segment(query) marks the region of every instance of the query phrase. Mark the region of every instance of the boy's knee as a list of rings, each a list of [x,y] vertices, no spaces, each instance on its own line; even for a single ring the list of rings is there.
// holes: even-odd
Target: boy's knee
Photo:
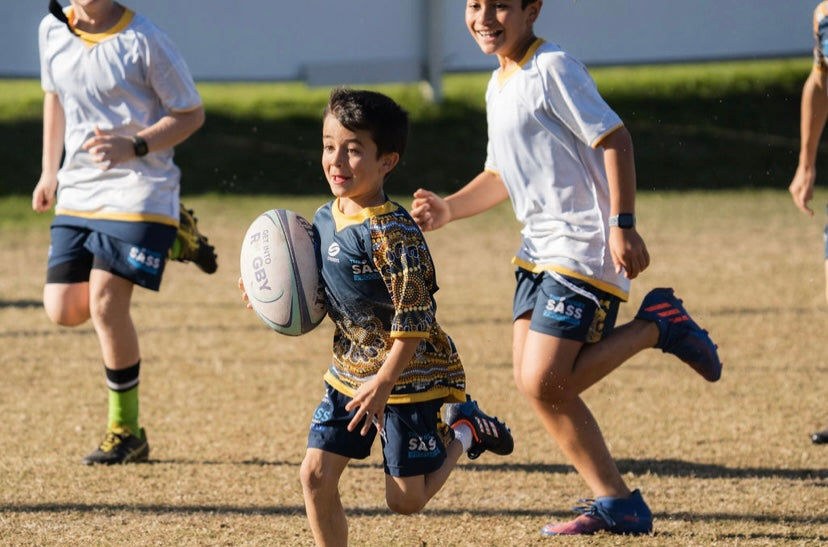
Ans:
[[[82,324],[89,318],[89,314],[84,310],[75,309],[64,306],[53,306],[44,301],[44,309],[48,318],[54,323],[61,326],[72,327]]]
[[[319,466],[314,465],[313,461],[306,457],[303,461],[300,467],[300,481],[304,490],[309,491],[320,490],[324,484],[324,476]]]
[[[545,377],[540,377],[522,378],[517,386],[519,390],[528,400],[534,400],[542,403],[546,406],[564,406],[578,397],[578,392],[572,388],[570,382],[565,379],[561,379],[548,375]]]
[[[388,493],[386,496],[387,505],[390,510],[396,513],[404,515],[409,515],[417,513],[425,507],[427,500],[417,497],[409,495],[403,496],[399,495],[395,495]]]
[[[80,289],[67,289],[50,284],[46,284],[43,294],[43,302],[44,310],[48,318],[54,323],[61,326],[73,327],[82,324],[90,318],[88,292]]]

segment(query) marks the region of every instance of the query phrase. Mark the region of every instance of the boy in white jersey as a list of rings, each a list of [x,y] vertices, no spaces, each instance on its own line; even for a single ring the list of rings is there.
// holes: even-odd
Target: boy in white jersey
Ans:
[[[813,218],[815,212],[807,205],[812,198],[816,174],[816,160],[820,137],[828,120],[828,35],[828,0],[818,4],[813,13],[814,63],[802,91],[800,126],[801,142],[798,167],[789,188],[794,204],[805,214]],[[828,224],[824,231],[825,283],[825,297],[828,302]],[[828,428],[811,434],[812,443],[819,444],[828,443]]]
[[[137,333],[129,312],[134,284],[158,291],[167,258],[180,230],[188,231],[177,252],[205,248],[198,265],[207,272],[215,271],[215,254],[195,229],[195,218],[179,204],[179,170],[173,162],[173,147],[186,139],[204,123],[204,109],[187,66],[168,37],[146,19],[112,0],[74,0],[66,11],[54,0],[39,27],[41,82],[45,92],[42,173],[33,194],[32,208],[40,213],[55,207],[43,304],[49,319],[62,326],[77,326],[91,318],[101,346],[109,395],[108,429],[102,444],[82,461],[87,464],[115,464],[148,460],[149,448],[146,435],[139,423],[138,383],[141,360]]]
[[[543,535],[590,534],[599,531],[628,534],[650,533],[653,516],[638,490],[631,492],[623,481],[595,420],[579,395],[643,348],[657,347],[682,359],[709,381],[716,381],[722,371],[715,344],[691,319],[671,289],[656,289],[647,295],[634,321],[615,328],[618,305],[628,297],[629,282],[649,265],[649,254],[635,227],[635,174],[631,137],[618,116],[603,101],[585,67],[554,45],[537,38],[532,28],[542,8],[543,0],[467,0],[466,25],[483,53],[497,56],[500,66],[492,75],[486,94],[489,143],[485,170],[459,191],[444,199],[424,189],[417,190],[410,214],[424,230],[437,229],[448,222],[480,213],[509,198],[523,227],[521,247],[515,258],[517,283],[513,312],[513,374],[520,393],[527,398],[545,427],[592,490],[594,501],[579,510],[584,513],[571,522],[545,525]]]
[[[385,179],[398,163],[407,142],[408,114],[389,97],[369,90],[333,89],[323,119],[322,166],[334,200],[320,207],[313,220],[319,246],[328,313],[335,326],[332,361],[324,377],[326,391],[312,418],[306,455],[300,470],[307,516],[318,545],[348,545],[348,526],[339,491],[339,480],[350,460],[367,458],[378,432],[381,436],[387,505],[395,512],[409,514],[420,511],[443,486],[464,450],[471,459],[486,451],[506,456],[514,450],[511,434],[503,423],[483,413],[465,393],[465,372],[453,342],[437,322],[434,295],[437,289],[434,265],[422,233],[405,209],[388,199],[384,191]],[[440,418],[440,408],[447,402],[445,419]]]

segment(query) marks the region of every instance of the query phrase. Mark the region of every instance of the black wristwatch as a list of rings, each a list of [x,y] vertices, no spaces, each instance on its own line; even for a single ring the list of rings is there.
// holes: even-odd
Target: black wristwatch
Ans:
[[[137,135],[132,137],[133,147],[134,152],[136,157],[140,157],[144,156],[149,152],[147,143],[145,139]]]
[[[636,223],[636,218],[634,214],[624,213],[609,217],[609,227],[616,227],[624,229],[629,229],[634,227]]]

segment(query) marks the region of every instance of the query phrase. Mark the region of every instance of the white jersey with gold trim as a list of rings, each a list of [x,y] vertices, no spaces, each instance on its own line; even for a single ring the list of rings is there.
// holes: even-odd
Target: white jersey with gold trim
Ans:
[[[539,39],[532,45],[518,68],[504,75],[497,69],[490,80],[486,94],[488,130],[486,170],[499,174],[507,187],[517,219],[524,224],[521,246],[514,260],[515,264],[530,271],[552,270],[584,280],[626,300],[630,283],[624,276],[615,273],[608,244],[609,189],[603,161],[603,151],[597,148],[604,137],[622,125],[622,121],[601,97],[593,80],[584,66],[555,45]]]
[[[82,143],[93,135],[95,128],[131,137],[169,113],[191,111],[202,104],[187,65],[168,36],[147,19],[127,9],[118,23],[106,33],[94,34],[78,32],[79,36],[71,33],[66,25],[50,14],[41,21],[39,28],[41,84],[45,92],[57,93],[65,114],[65,157],[58,175],[57,213],[98,219],[159,222],[178,225],[180,171],[174,163],[172,149],[156,151],[103,171],[91,159],[89,154],[81,148]]]

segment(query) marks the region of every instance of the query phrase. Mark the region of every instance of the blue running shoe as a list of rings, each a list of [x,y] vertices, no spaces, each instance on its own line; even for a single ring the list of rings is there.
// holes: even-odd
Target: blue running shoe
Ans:
[[[632,535],[649,534],[652,530],[652,513],[638,490],[634,490],[628,498],[601,497],[595,500],[578,500],[587,505],[579,506],[572,509],[582,514],[570,522],[546,524],[541,531],[544,536],[569,535],[588,535],[604,531],[614,534],[627,534]]]
[[[482,412],[477,403],[467,395],[464,403],[447,404],[444,422],[452,428],[458,424],[465,424],[471,429],[474,439],[473,443],[467,452],[469,459],[475,459],[487,450],[500,455],[507,455],[513,452],[514,442],[509,428],[495,417],[491,417]]]
[[[672,288],[655,288],[646,295],[635,318],[655,322],[659,330],[659,338],[655,347],[674,355],[689,365],[704,378],[712,383],[721,377],[722,365],[717,352],[717,347],[710,338],[707,331],[699,327],[692,319],[684,308],[681,300],[676,297]]]

